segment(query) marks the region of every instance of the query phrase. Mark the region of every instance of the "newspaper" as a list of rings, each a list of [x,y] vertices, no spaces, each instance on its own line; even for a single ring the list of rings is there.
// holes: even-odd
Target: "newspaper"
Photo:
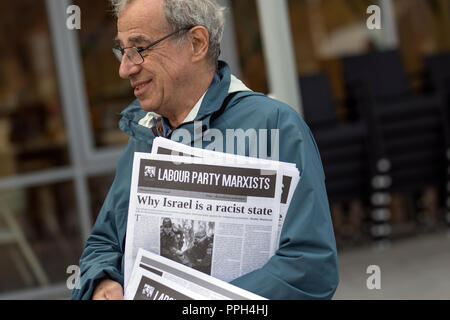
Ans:
[[[191,156],[216,160],[220,162],[224,161],[228,164],[237,164],[261,162],[269,162],[272,160],[256,159],[254,158],[228,154],[204,149],[194,148],[162,137],[158,137],[154,139],[152,150],[152,154],[163,154],[176,156],[178,155],[187,156]],[[283,162],[279,162],[282,176],[282,190],[280,202],[280,215],[277,236],[275,240],[275,247],[277,248],[280,242],[280,237],[282,228],[286,214],[289,208],[289,205],[300,178],[299,170],[296,168],[296,164]]]
[[[136,259],[130,281],[125,293],[124,299],[129,300],[205,300],[267,300],[262,297],[205,274],[196,270],[145,250],[140,249]]]
[[[203,296],[197,293],[187,289],[172,281],[164,279],[156,274],[143,268],[138,268],[133,274],[124,296],[124,300],[204,300]]]
[[[279,221],[282,177],[279,163],[254,160],[252,164],[229,165],[225,163],[203,158],[135,153],[131,185],[125,253],[125,287],[126,289],[139,248],[147,250],[227,282],[262,267],[274,253]]]

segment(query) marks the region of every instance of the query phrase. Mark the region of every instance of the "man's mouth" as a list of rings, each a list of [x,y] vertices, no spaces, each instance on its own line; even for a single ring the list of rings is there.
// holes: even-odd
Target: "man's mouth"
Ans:
[[[134,93],[137,97],[141,95],[145,92],[145,90],[152,80],[150,80],[146,82],[140,82],[133,85],[134,89]]]

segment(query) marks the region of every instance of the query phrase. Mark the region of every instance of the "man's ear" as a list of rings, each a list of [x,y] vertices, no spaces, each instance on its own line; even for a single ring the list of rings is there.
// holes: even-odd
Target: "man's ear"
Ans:
[[[206,56],[208,52],[209,48],[209,34],[206,28],[202,26],[196,26],[190,30],[193,62],[197,62],[203,60]]]

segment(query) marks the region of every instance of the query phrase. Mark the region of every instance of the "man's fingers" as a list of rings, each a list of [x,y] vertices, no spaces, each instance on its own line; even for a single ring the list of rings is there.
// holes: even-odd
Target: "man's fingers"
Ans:
[[[123,289],[121,285],[113,280],[105,279],[97,286],[92,297],[93,300],[123,300]]]
[[[104,292],[99,292],[101,293],[97,293],[93,295],[92,300],[107,300],[106,295],[105,296]]]
[[[116,282],[113,286],[109,287],[107,291],[106,292],[106,299],[109,300],[123,300],[123,290],[121,285],[117,283]]]

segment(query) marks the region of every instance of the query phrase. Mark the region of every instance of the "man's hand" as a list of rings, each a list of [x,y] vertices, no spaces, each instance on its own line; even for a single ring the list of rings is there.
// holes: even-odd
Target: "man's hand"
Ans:
[[[101,281],[95,289],[93,294],[92,296],[92,300],[123,300],[123,290],[122,285],[110,279],[106,279]]]

